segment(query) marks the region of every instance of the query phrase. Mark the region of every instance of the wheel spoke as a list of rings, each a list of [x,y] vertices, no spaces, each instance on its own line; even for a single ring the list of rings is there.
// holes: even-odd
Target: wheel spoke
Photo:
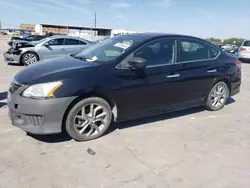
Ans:
[[[90,111],[89,115],[92,117],[93,117],[94,109],[94,104],[91,104],[90,107]]]
[[[214,100],[212,103],[213,106],[216,106],[217,100]]]
[[[96,116],[96,119],[98,119],[107,115],[106,112],[102,112],[102,113]]]
[[[93,128],[91,128],[87,134],[87,138],[88,137],[96,130]]]
[[[88,126],[90,125],[88,121],[79,132],[81,134],[85,131]]]
[[[99,133],[100,132],[100,128],[94,123],[92,126],[93,130],[94,129]]]
[[[100,119],[96,119],[94,122],[94,123],[99,122],[100,122],[104,125],[106,125],[106,124],[102,118],[98,118]]]
[[[221,105],[220,100],[217,100],[216,107],[220,106]]]
[[[82,122],[84,123],[79,124],[75,124],[73,125],[77,128],[81,128],[85,126],[86,125],[88,125],[86,124],[90,122],[87,121]]]
[[[82,116],[78,115],[75,117],[82,120],[87,120],[87,117],[83,115]]]
[[[215,98],[216,97],[216,93],[214,91],[211,95],[211,97]]]
[[[84,116],[86,115],[85,110],[85,106],[83,106],[81,111],[81,115]]]
[[[93,113],[95,114],[93,114],[95,118],[97,112],[103,108],[102,106],[96,106],[98,107],[94,108],[94,112]]]

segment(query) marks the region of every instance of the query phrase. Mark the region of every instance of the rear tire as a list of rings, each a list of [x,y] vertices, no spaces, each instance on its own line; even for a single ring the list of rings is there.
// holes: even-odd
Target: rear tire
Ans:
[[[87,98],[80,101],[73,106],[69,112],[66,119],[65,123],[65,127],[67,132],[71,137],[77,141],[86,141],[95,139],[103,135],[109,127],[111,123],[112,119],[112,112],[110,106],[104,99],[97,97],[90,97],[92,98]]]
[[[22,64],[25,64],[23,65],[28,66],[37,62],[39,59],[37,54],[33,52],[25,52],[27,53],[23,54],[21,60]]]
[[[213,111],[217,111],[221,109],[225,106],[226,101],[229,96],[229,91],[228,87],[225,82],[219,82],[215,84],[211,90],[208,96],[207,101],[205,106],[207,110]]]

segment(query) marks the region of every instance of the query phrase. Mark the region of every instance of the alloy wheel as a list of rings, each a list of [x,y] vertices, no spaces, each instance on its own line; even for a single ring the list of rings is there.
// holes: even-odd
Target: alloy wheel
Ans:
[[[218,108],[219,108],[225,104],[227,96],[227,94],[225,86],[222,84],[220,84],[216,86],[213,90],[211,96],[211,103],[213,107]]]
[[[78,112],[75,116],[73,125],[78,134],[83,135],[88,137],[93,136],[99,133],[107,126],[108,122],[108,116],[107,118],[108,113],[102,105],[96,103],[92,103],[90,104],[84,105]]]
[[[24,62],[26,65],[30,65],[36,63],[37,62],[37,58],[34,54],[28,53],[24,55]]]

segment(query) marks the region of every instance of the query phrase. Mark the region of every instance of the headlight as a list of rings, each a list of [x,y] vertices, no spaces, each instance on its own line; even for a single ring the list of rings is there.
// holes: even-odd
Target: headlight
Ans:
[[[54,96],[54,92],[62,85],[62,82],[58,81],[59,82],[52,82],[40,84],[33,85],[27,88],[22,94],[22,96],[30,98],[36,98],[41,99],[46,98],[50,98]]]

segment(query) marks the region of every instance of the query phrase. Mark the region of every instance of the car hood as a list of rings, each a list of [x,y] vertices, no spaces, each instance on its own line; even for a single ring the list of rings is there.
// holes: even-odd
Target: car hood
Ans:
[[[50,82],[61,80],[69,79],[72,77],[81,75],[85,73],[89,73],[93,71],[96,71],[100,66],[100,64],[95,63],[91,62],[87,62],[82,60],[76,59],[70,56],[49,59],[42,61],[38,62],[37,64],[31,65],[23,70],[16,74],[14,78],[15,82],[25,85],[29,85],[41,83]]]
[[[12,47],[15,49],[23,48],[28,47],[33,47],[39,42],[35,41],[29,42],[30,41],[18,40],[14,40],[12,44]]]

